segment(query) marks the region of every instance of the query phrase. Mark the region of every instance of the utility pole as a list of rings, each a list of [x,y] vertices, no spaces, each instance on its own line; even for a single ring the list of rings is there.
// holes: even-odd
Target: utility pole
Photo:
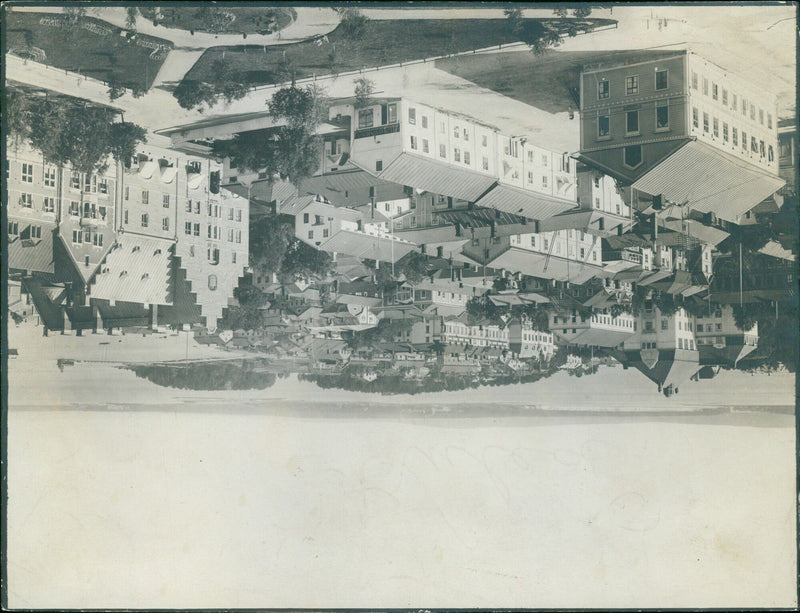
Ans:
[[[739,284],[740,304],[740,308],[743,303],[743,288],[742,255],[742,245],[740,242],[739,249]]]

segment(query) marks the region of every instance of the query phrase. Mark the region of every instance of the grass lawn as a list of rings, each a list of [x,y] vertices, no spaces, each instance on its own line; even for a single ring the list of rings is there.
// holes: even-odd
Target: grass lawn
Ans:
[[[459,57],[437,60],[435,64],[437,68],[509,97],[552,113],[564,112],[579,107],[578,91],[580,70],[583,64],[601,61],[600,57],[635,62],[645,58],[674,55],[674,51],[638,50],[611,51],[607,52],[581,51],[563,52],[555,49],[541,55],[525,52],[510,52],[470,57]],[[547,87],[542,87],[541,83],[547,83]]]
[[[102,21],[90,18],[83,18],[75,29],[54,25],[59,23],[61,15],[6,11],[6,49],[10,51],[49,65],[106,81],[113,75],[126,86],[148,89],[172,46],[172,42],[138,34],[133,42],[120,35],[122,30]],[[163,48],[161,52],[157,51],[159,45]]]
[[[248,34],[268,34],[282,29],[293,22],[296,17],[296,11],[289,7],[230,7],[224,6],[214,7],[208,6],[191,6],[159,7],[161,17],[157,18],[156,7],[140,7],[139,11],[144,18],[166,27],[201,32]],[[214,10],[220,16],[214,21]],[[211,27],[211,23],[218,23],[218,28]]]
[[[328,41],[318,45],[313,41],[264,47],[259,46],[216,47],[207,50],[187,74],[185,78],[214,83],[218,78],[218,72],[213,67],[216,60],[224,61],[228,70],[242,72],[247,83],[254,85],[279,83],[290,80],[290,69],[299,79],[313,75],[323,75],[404,62],[516,42],[517,38],[510,32],[505,19],[470,20],[373,20],[368,22],[366,34],[360,42],[348,39],[339,27],[327,36]],[[553,19],[549,20],[529,20],[557,25],[569,21]],[[598,27],[613,21],[589,19]]]

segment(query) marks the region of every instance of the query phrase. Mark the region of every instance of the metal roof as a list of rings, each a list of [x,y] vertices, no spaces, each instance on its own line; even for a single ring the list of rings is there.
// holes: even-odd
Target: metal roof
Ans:
[[[563,281],[568,281],[579,285],[598,275],[602,269],[601,267],[559,257],[540,253],[517,248],[512,246],[489,263],[493,268],[498,269],[502,268],[535,277]]]
[[[661,194],[668,200],[680,203],[687,202],[693,211],[704,213],[713,212],[718,217],[737,224],[738,218],[786,184],[783,179],[766,173],[754,165],[723,152],[710,145],[693,140],[682,147],[636,181],[632,188],[653,195]]]
[[[547,219],[553,216],[578,207],[576,202],[501,184],[499,184],[476,202],[480,206],[487,207],[537,220]]]
[[[668,229],[686,234],[703,242],[716,246],[730,236],[730,234],[718,228],[708,226],[696,220],[690,219],[685,220],[676,220],[666,221],[664,224]]]
[[[555,330],[554,335],[565,343],[590,346],[603,347],[616,347],[632,336],[634,332],[632,328],[628,331],[620,330],[611,330],[600,328],[595,328],[589,327],[574,336],[564,334],[563,331]]]
[[[370,235],[364,233],[346,230],[342,230],[321,244],[318,248],[323,251],[340,253],[360,258],[367,258],[386,262],[397,261],[410,252],[418,249],[416,245],[405,241],[393,240],[387,237]]]
[[[172,257],[173,243],[168,240],[139,236],[127,233],[118,237],[117,244],[110,250],[93,281],[90,290],[90,296],[94,298],[142,304],[172,304],[173,299],[172,276]]]
[[[474,202],[496,183],[493,177],[456,167],[420,156],[403,152],[378,176],[382,179],[437,194]]]
[[[9,220],[18,223],[20,236],[13,239],[9,236],[7,246],[8,268],[29,271],[43,272],[53,274],[55,270],[54,249],[53,241],[56,224],[39,221],[33,222],[9,216]],[[41,227],[41,238],[34,239],[24,238],[32,225]]]
[[[323,174],[311,177],[300,183],[299,190],[301,194],[320,194],[326,197],[333,204],[339,206],[363,205],[370,202],[370,187],[374,187],[376,202],[408,198],[403,185],[381,179],[364,170],[357,168],[349,171]]]
[[[779,241],[774,240],[770,240],[766,245],[759,250],[759,253],[773,257],[792,261],[796,261],[796,256],[789,250],[785,249]]]

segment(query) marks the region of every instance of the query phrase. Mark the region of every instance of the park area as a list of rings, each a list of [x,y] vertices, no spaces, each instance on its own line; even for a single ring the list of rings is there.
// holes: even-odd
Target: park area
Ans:
[[[209,5],[190,7],[182,5],[170,7],[140,7],[139,10],[143,17],[157,25],[191,31],[231,34],[269,34],[280,30],[291,24],[296,17],[296,11],[289,7],[224,7]]]
[[[223,77],[215,67],[217,62],[223,61],[228,70],[243,74],[248,85],[272,84],[319,75],[334,74],[356,70],[419,60],[513,43],[519,40],[505,19],[456,19],[452,20],[368,20],[359,36],[355,36],[341,25],[325,37],[288,45],[217,47],[208,49],[186,75],[186,79],[214,83]],[[576,26],[574,20],[556,19],[525,20],[531,29],[544,31],[548,28],[566,32],[567,28]],[[589,19],[582,22],[595,28],[614,23],[609,20]]]
[[[72,21],[63,15],[8,11],[6,15],[6,48],[9,53],[68,71],[74,72],[106,82],[115,81],[135,91],[146,91],[151,85],[173,45],[170,41],[138,34],[128,39],[126,31],[99,20],[87,17]]]

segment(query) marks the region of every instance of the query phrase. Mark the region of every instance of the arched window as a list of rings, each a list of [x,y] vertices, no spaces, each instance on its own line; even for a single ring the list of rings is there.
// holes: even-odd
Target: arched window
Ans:
[[[208,285],[209,289],[213,291],[217,289],[217,276],[214,274],[212,274],[208,276]]]

